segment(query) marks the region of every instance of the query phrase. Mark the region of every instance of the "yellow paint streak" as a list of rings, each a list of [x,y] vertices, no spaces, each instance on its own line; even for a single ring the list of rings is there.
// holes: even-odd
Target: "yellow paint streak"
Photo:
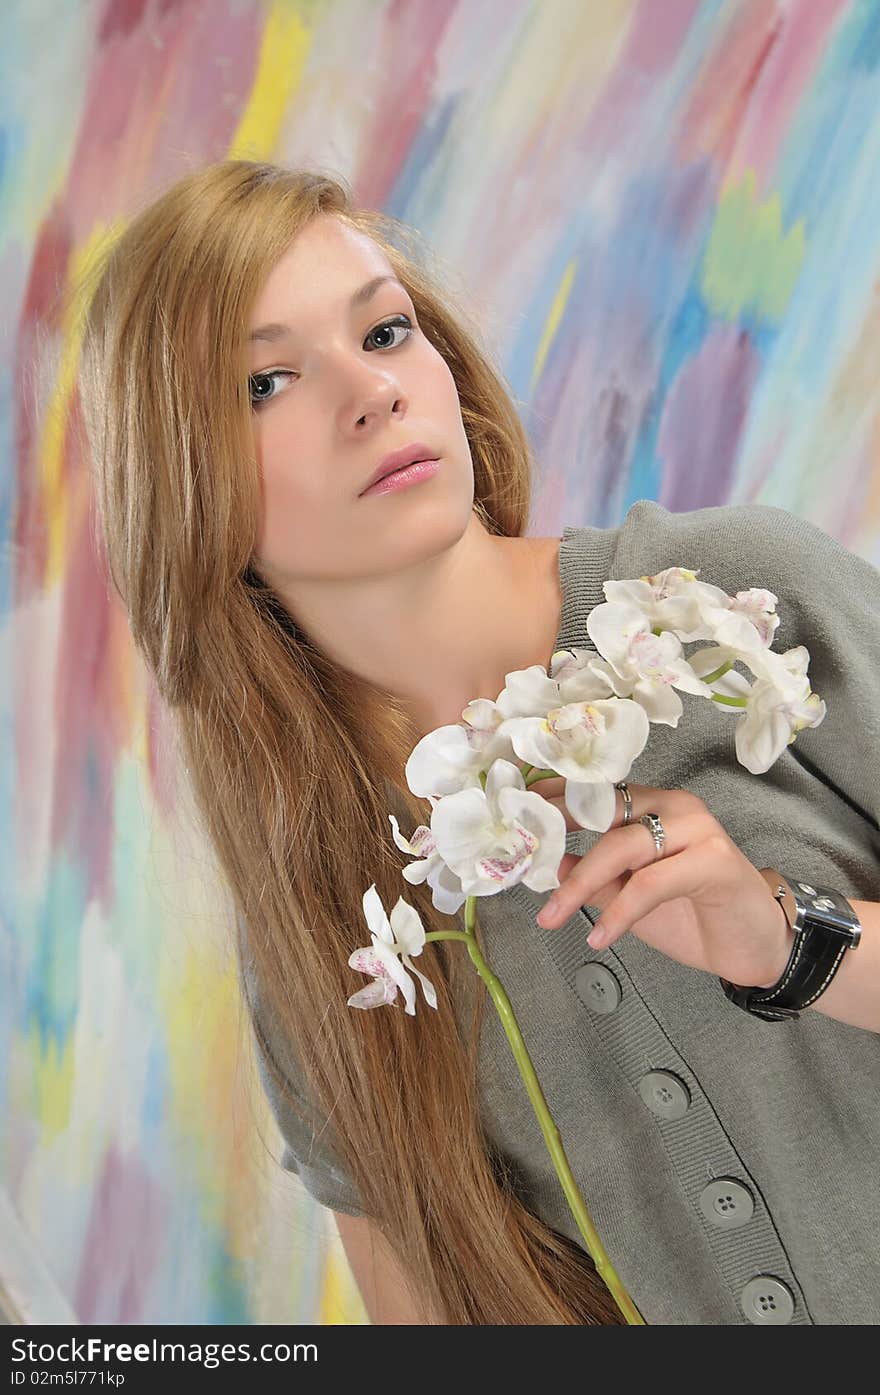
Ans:
[[[333,1244],[326,1252],[319,1304],[319,1324],[324,1325],[358,1325],[370,1323],[340,1243],[336,1237],[336,1229],[331,1220],[328,1228],[333,1237]]]
[[[71,400],[78,374],[81,337],[80,307],[70,289],[80,285],[80,277],[88,268],[98,247],[106,236],[106,228],[98,227],[82,249],[71,254],[67,270],[61,331],[62,348],[55,381],[43,417],[38,447],[38,467],[44,500],[48,539],[45,584],[47,589],[58,582],[63,573],[68,501],[63,478],[64,445]],[[48,370],[49,363],[38,365],[38,374]]]
[[[173,1112],[175,1126],[197,1187],[204,1214],[226,1230],[235,1207],[230,1204],[228,1190],[234,1182],[232,1161],[235,1151],[236,1116],[232,1106],[233,1081],[238,1077],[238,986],[233,960],[220,967],[208,944],[197,949],[191,942],[162,955],[161,972],[162,1021],[166,1025],[169,1084],[168,1108]],[[198,1042],[198,1051],[192,1051],[192,1042]]]
[[[249,98],[229,147],[229,158],[258,160],[269,158],[275,150],[283,120],[292,96],[300,81],[309,49],[310,35],[301,13],[289,0],[273,0],[262,38],[255,77]]]
[[[537,351],[530,381],[530,390],[533,390],[542,372],[551,345],[554,339],[569,299],[577,268],[577,262],[574,258],[565,268],[560,284],[554,296]]]
[[[34,1078],[35,1112],[41,1129],[41,1143],[44,1147],[56,1136],[69,1126],[74,1070],[74,1041],[72,1032],[60,1052],[56,1036],[51,1033],[42,1051],[38,1025],[32,1022],[28,1034],[28,1058],[36,1062]]]
[[[325,1277],[319,1308],[321,1324],[370,1324],[370,1319],[343,1247],[336,1219],[332,1212],[324,1211],[325,1233],[328,1239],[324,1273]]]

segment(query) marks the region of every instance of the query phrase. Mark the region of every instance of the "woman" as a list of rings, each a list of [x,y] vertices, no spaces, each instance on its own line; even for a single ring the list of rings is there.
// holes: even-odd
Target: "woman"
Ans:
[[[609,1324],[622,1320],[581,1243],[500,1028],[460,943],[430,942],[418,962],[438,991],[438,1011],[353,1011],[346,1002],[362,981],[347,960],[366,939],[363,894],[373,883],[389,911],[403,890],[429,932],[457,928],[433,904],[428,884],[401,886],[406,857],[389,836],[389,811],[407,836],[430,818],[430,803],[409,791],[403,769],[416,743],[478,696],[496,698],[510,674],[589,641],[585,624],[609,577],[629,579],[685,565],[728,592],[767,586],[779,596],[778,651],[804,643],[828,717],[757,778],[736,761],[728,713],[692,697],[679,730],[655,724],[607,834],[596,840],[567,820],[563,917],[554,931],[534,925],[542,900],[521,883],[478,902],[480,940],[510,996],[590,1213],[620,1278],[648,1323],[856,1322],[880,1319],[880,1213],[873,1184],[878,1147],[876,999],[863,993],[858,966],[876,962],[878,814],[876,707],[880,576],[817,529],[773,508],[724,508],[674,515],[647,500],[634,505],[620,529],[566,528],[563,538],[526,538],[533,464],[515,407],[466,318],[405,227],[353,204],[334,178],[230,160],[185,177],[134,219],[99,270],[86,315],[81,389],[109,570],[162,695],[175,711],[194,791],[238,908],[241,964],[265,1084],[286,1140],[285,1163],[336,1216],[366,1298],[362,1255],[374,1241],[381,1257],[377,1287],[406,1284],[411,1300],[373,1319],[476,1324]],[[840,891],[862,917],[863,943],[822,995],[793,1021],[768,1022],[730,1001],[717,981],[770,986],[789,959],[789,926],[759,869],[768,866]],[[368,488],[389,453],[406,446],[439,464],[402,490]],[[602,950],[589,947],[587,906],[607,913],[617,940]],[[658,815],[668,844],[661,858],[642,814]],[[546,781],[543,792],[561,806],[562,781]]]

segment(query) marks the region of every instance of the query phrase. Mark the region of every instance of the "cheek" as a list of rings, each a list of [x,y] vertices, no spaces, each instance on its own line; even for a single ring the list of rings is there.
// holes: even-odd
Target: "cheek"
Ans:
[[[320,493],[318,472],[308,464],[318,458],[301,439],[293,451],[283,431],[264,430],[256,446],[260,483],[260,506],[255,550],[267,566],[283,569],[293,556],[301,556],[320,541],[321,530],[328,525],[327,499]]]
[[[439,353],[432,351],[432,361],[430,365],[431,381],[431,389],[436,401],[443,409],[461,420],[461,409],[459,396],[455,380],[447,363]]]

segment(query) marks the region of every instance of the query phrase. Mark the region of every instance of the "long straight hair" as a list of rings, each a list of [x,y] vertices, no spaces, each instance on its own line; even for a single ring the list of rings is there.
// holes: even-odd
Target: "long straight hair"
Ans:
[[[94,483],[95,542],[128,615],[131,633],[173,718],[194,801],[237,910],[236,948],[241,983],[247,956],[268,1014],[297,1064],[317,1115],[331,1124],[337,1151],[367,1214],[384,1234],[430,1323],[615,1325],[623,1320],[586,1252],[533,1215],[517,1197],[508,1169],[484,1133],[477,1105],[477,1047],[487,994],[474,993],[470,1028],[463,1034],[454,1009],[474,968],[455,942],[430,942],[419,962],[438,989],[438,1008],[405,1015],[399,1005],[358,1013],[345,1004],[355,986],[347,956],[366,939],[362,895],[373,882],[388,909],[404,890],[428,930],[449,930],[449,918],[434,909],[428,884],[401,886],[407,858],[389,837],[389,796],[407,834],[431,819],[429,802],[411,795],[404,766],[420,734],[395,695],[328,660],[251,565],[261,500],[245,360],[249,313],[272,267],[312,217],[329,212],[375,239],[413,300],[422,331],[445,358],[455,381],[474,466],[474,508],[488,532],[522,537],[528,522],[533,463],[521,420],[475,325],[412,229],[386,214],[354,207],[347,185],[326,173],[230,159],[188,173],[139,212],[81,282],[84,299],[79,395]],[[294,1113],[302,1109],[277,1073]]]

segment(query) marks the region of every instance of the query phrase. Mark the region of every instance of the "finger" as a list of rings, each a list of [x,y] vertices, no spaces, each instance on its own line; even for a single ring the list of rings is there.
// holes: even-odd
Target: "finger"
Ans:
[[[565,779],[557,776],[547,776],[535,781],[530,781],[528,788],[547,797],[555,797],[560,796],[564,793]]]
[[[560,862],[557,873],[560,886],[562,886],[578,865],[581,860],[576,854],[570,853],[564,853]],[[552,895],[557,894],[553,891]]]
[[[562,923],[584,904],[595,904],[592,899],[599,889],[615,879],[637,871],[657,861],[658,854],[651,831],[645,824],[637,823],[612,829],[605,833],[588,853],[578,860],[559,887],[548,899],[538,917],[538,923],[548,929]],[[704,843],[708,829],[705,818],[699,814],[683,818],[667,817],[663,822],[665,837],[662,857],[664,862],[691,844]]]
[[[611,946],[624,934],[658,907],[673,900],[698,896],[706,885],[707,863],[705,849],[699,845],[692,845],[674,855],[646,865],[636,870],[626,884],[606,906],[588,938],[588,943],[595,948]],[[714,861],[713,889],[723,897],[724,866]]]

